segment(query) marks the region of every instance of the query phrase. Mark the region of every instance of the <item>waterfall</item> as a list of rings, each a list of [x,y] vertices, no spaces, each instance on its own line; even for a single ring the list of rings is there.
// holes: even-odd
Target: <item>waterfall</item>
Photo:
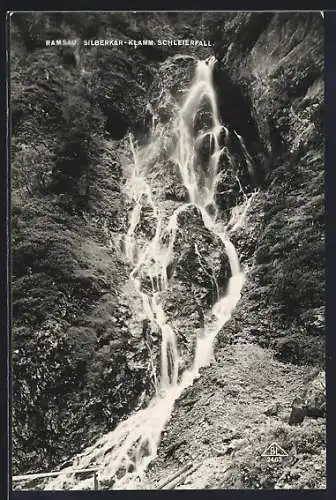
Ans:
[[[64,470],[68,475],[58,477],[48,483],[45,489],[49,490],[62,489],[65,480],[71,490],[90,488],[91,480],[74,479],[73,470],[96,466],[99,470],[98,480],[114,480],[113,489],[135,489],[148,465],[155,459],[163,430],[171,416],[176,401],[184,390],[199,376],[200,369],[210,363],[213,355],[213,345],[216,335],[230,318],[233,310],[239,300],[244,280],[236,250],[229,238],[227,229],[217,218],[215,195],[219,164],[223,151],[228,155],[227,140],[230,133],[220,121],[212,78],[213,68],[217,60],[213,58],[197,62],[195,77],[180,106],[174,124],[176,147],[171,157],[178,166],[184,185],[188,192],[189,200],[174,211],[166,222],[153,195],[151,185],[146,179],[144,163],[150,149],[143,151],[136,148],[130,135],[130,146],[133,158],[132,174],[128,182],[129,191],[134,203],[129,219],[129,225],[125,240],[125,254],[132,267],[130,279],[141,301],[144,315],[161,331],[160,371],[155,394],[146,408],[137,411],[119,424],[114,430],[104,435],[95,443],[76,456],[71,466]],[[177,335],[168,321],[160,300],[160,293],[168,288],[169,284],[167,269],[173,258],[179,214],[192,205],[196,206],[201,213],[204,225],[209,231],[223,242],[231,268],[231,275],[225,295],[219,298],[207,316],[203,333],[198,335],[190,367],[181,372]],[[138,243],[135,233],[139,223],[144,204],[150,207],[156,224],[154,237],[149,241]],[[196,116],[203,107],[207,105],[207,117],[210,121],[206,131],[195,128]],[[202,164],[198,152],[204,141],[209,141],[209,158],[206,165]],[[145,270],[150,279],[151,291],[143,291],[141,281],[141,273]],[[150,148],[158,147],[160,135],[152,131]],[[238,137],[243,146],[242,138]]]

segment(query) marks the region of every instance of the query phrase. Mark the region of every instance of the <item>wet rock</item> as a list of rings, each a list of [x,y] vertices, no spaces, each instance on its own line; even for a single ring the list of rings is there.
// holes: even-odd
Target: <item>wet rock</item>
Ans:
[[[157,161],[151,168],[150,173],[155,176],[159,171],[162,175],[162,179],[161,177],[158,182],[154,180],[156,196],[164,200],[171,200],[181,202],[187,202],[189,197],[188,192],[183,183],[178,164],[173,161],[174,160],[164,158],[161,162]],[[170,156],[166,151],[165,156]]]
[[[195,134],[199,133],[203,130],[207,130],[212,128],[213,126],[213,118],[211,110],[207,110],[206,108],[204,109],[199,111],[196,115],[194,122],[194,132]]]
[[[223,282],[227,280],[230,275],[230,265],[226,253],[225,247],[221,239],[212,233],[204,224],[201,212],[197,207],[191,205],[179,214],[178,219],[179,230],[176,242],[176,252],[179,256],[176,271],[176,276],[183,280],[186,279],[198,285],[205,286],[212,289],[215,286],[214,279]]]
[[[199,161],[202,167],[202,170],[205,172],[214,149],[214,142],[213,138],[211,134],[207,134],[199,141],[197,149]]]
[[[142,237],[147,239],[151,239],[154,237],[157,223],[157,221],[153,211],[153,207],[149,205],[143,205],[141,211],[140,220],[135,230],[134,234],[138,237]]]
[[[181,184],[174,182],[172,182],[168,184],[168,185],[164,187],[163,194],[165,199],[170,200],[182,202],[187,202],[189,198],[189,195],[187,190],[183,184]]]
[[[216,186],[215,199],[218,206],[223,210],[227,209],[231,207],[236,206],[238,201],[240,201],[240,189],[239,184],[233,170],[230,168],[224,169],[219,173],[218,180]]]

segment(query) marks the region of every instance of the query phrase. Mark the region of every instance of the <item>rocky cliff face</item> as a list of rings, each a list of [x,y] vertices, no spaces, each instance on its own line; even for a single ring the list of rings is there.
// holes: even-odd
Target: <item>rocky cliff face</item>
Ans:
[[[216,355],[217,362],[178,402],[159,451],[159,457],[149,473],[149,487],[158,486],[189,462],[197,465],[196,469],[181,475],[165,487],[182,489],[243,488],[254,489],[323,488],[325,484],[324,441],[324,418],[317,418],[325,415],[324,344],[324,226],[323,71],[323,40],[322,17],[314,14],[226,14],[223,24],[218,23],[218,42],[214,52],[220,60],[215,75],[222,116],[243,136],[254,160],[254,173],[243,184],[246,193],[257,187],[243,223],[231,236],[248,271],[247,280],[231,321],[218,336]],[[280,468],[261,457],[272,441],[281,444],[287,453]],[[274,357],[269,358],[269,351],[258,348],[255,343],[271,349]],[[315,409],[309,409],[311,400]]]
[[[179,400],[161,447],[147,477],[149,488],[187,459],[204,461],[203,469],[190,477],[189,488],[277,488],[324,487],[324,390],[308,386],[324,365],[324,330],[323,65],[323,19],[317,14],[204,14],[201,24],[199,14],[141,14],[131,18],[125,14],[64,14],[15,14],[12,25],[12,204],[13,236],[13,404],[14,472],[54,468],[150,399],[158,375],[160,332],[155,330],[141,314],[141,301],[128,280],[132,267],[125,255],[124,237],[129,227],[129,215],[134,205],[127,181],[133,160],[128,133],[132,133],[145,155],[146,171],[155,201],[165,218],[189,198],[175,163],[168,159],[176,141],[173,125],[177,102],[181,102],[195,70],[195,58],[217,56],[214,80],[221,118],[230,131],[231,167],[223,158],[216,190],[217,214],[224,224],[231,223],[231,238],[236,247],[247,278],[232,319],[219,334],[216,347],[216,361]],[[198,331],[204,327],[204,315],[226,289],[231,270],[222,244],[204,225],[198,209],[192,205],[179,215],[172,265],[168,270],[170,285],[162,294],[163,308],[177,335],[186,367]],[[45,38],[203,38],[217,41],[211,49],[188,49],[185,57],[172,48],[144,47],[74,49],[42,47]],[[254,457],[274,440],[289,451],[285,469],[270,467]],[[151,204],[144,204],[135,235],[145,244],[155,235],[155,216]],[[144,291],[157,276],[146,268],[139,277]],[[155,126],[163,138],[158,147],[148,139]],[[205,108],[194,127],[202,130],[209,118]],[[198,154],[207,158],[210,146],[204,141]],[[244,219],[233,217],[244,212]],[[300,464],[292,468],[299,456]]]
[[[255,167],[262,188],[253,201],[250,211],[251,224],[247,223],[247,238],[240,232],[236,239],[244,254],[244,245],[251,243],[251,226],[256,230],[252,239],[257,241],[249,286],[250,290],[245,293],[239,310],[244,310],[242,323],[237,310],[235,331],[244,332],[262,345],[270,345],[275,348],[277,357],[282,360],[298,363],[324,363],[324,237],[323,233],[324,215],[324,190],[323,100],[323,18],[316,14],[240,14],[227,21],[215,53],[221,58],[224,77],[218,76],[220,92],[225,102],[227,87],[236,96],[237,109],[227,109],[223,103],[223,115],[236,116],[234,124],[257,159]],[[246,120],[239,122],[240,110],[246,115]]]

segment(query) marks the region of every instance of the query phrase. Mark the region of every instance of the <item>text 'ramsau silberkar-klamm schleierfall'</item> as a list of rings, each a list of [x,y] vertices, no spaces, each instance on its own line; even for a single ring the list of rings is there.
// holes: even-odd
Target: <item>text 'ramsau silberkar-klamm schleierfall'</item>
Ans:
[[[168,39],[146,40],[131,40],[105,39],[107,40],[99,39],[82,40],[76,39],[56,39],[54,40],[46,40],[46,46],[74,46],[78,45],[91,46],[132,46],[136,47],[141,46],[180,46],[209,47],[214,44],[209,40],[179,39]]]

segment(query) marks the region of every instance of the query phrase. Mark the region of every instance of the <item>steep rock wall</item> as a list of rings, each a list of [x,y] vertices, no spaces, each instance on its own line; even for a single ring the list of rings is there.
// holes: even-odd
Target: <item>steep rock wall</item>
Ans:
[[[252,202],[244,230],[237,231],[235,239],[244,259],[252,260],[247,287],[234,318],[232,329],[233,335],[241,335],[253,338],[262,345],[269,345],[275,348],[279,359],[300,363],[315,363],[323,365],[324,354],[324,168],[323,115],[323,19],[319,13],[269,14],[240,13],[226,20],[223,29],[218,27],[218,45],[215,52],[221,61],[217,79],[219,95],[223,96],[222,114],[228,116],[245,139],[247,146],[255,156],[256,184],[261,190]],[[237,96],[235,109],[224,102],[233,94]]]

